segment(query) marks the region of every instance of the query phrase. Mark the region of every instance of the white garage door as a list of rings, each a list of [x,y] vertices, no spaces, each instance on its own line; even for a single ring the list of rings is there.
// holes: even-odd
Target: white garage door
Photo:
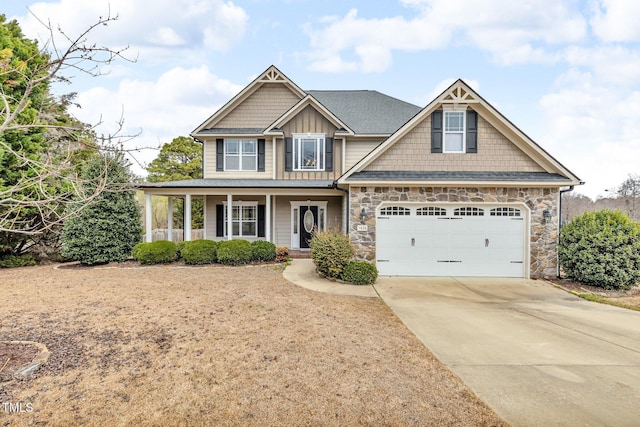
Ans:
[[[377,214],[376,231],[376,253],[377,265],[380,275],[417,276],[473,276],[524,277],[525,231],[525,213],[522,208],[509,206],[494,206],[490,207],[473,205],[467,206],[398,206],[382,207]]]

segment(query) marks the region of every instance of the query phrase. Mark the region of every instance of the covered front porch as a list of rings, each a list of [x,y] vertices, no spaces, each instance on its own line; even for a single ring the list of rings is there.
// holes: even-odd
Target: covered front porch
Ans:
[[[295,250],[306,250],[313,230],[339,230],[346,233],[347,223],[346,192],[327,186],[320,188],[312,182],[306,181],[306,187],[283,188],[274,186],[266,187],[207,187],[203,186],[207,180],[192,180],[163,183],[146,183],[139,186],[145,195],[145,241],[149,242],[153,241],[153,211],[152,196],[166,197],[168,201],[167,218],[168,240],[173,240],[174,229],[173,212],[178,198],[184,200],[184,241],[194,240],[194,234],[191,226],[193,200],[197,198],[203,199],[204,229],[202,234],[205,239],[216,240],[244,239],[249,241],[264,240]]]

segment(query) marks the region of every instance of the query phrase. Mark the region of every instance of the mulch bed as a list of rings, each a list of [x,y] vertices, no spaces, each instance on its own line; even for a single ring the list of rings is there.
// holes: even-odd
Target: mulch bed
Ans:
[[[15,371],[25,365],[29,364],[39,352],[38,348],[29,344],[13,344],[2,342],[0,342],[0,382],[12,381]]]

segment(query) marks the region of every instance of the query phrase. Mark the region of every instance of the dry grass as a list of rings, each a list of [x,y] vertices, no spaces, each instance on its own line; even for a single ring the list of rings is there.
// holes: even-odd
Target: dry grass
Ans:
[[[394,425],[504,425],[503,421],[484,404],[463,383],[433,357],[380,300],[332,296],[301,289],[283,279],[280,269],[272,267],[172,267],[92,269],[58,269],[35,267],[0,271],[0,294],[2,298],[0,340],[30,340],[44,343],[52,353],[50,360],[30,381],[0,385],[0,401],[29,403],[34,411],[9,414],[0,407],[0,426],[7,417],[12,425],[75,425]]]
[[[588,300],[633,310],[640,311],[640,284],[628,290],[607,290],[598,287],[586,285],[566,279],[552,281],[559,287],[575,295]]]

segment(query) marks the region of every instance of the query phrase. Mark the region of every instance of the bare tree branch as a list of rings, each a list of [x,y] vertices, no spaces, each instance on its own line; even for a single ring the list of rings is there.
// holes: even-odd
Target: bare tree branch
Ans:
[[[128,149],[125,145],[139,134],[123,135],[124,119],[122,115],[113,134],[98,137],[94,134],[97,125],[87,126],[75,120],[71,120],[58,124],[54,118],[48,116],[47,105],[33,105],[33,94],[44,89],[47,94],[51,84],[55,82],[70,83],[73,74],[83,73],[92,76],[103,75],[103,68],[116,60],[134,61],[124,56],[129,46],[117,49],[91,42],[90,37],[97,28],[109,25],[119,18],[110,12],[104,17],[100,17],[77,36],[70,36],[62,29],[37,18],[47,31],[48,39],[37,54],[18,65],[12,65],[10,58],[6,62],[0,56],[0,80],[11,86],[10,76],[19,76],[23,85],[17,95],[9,93],[0,84],[0,156],[12,156],[15,165],[22,173],[18,182],[8,184],[0,181],[0,231],[29,235],[34,235],[50,229],[82,210],[104,191],[123,191],[125,187],[111,185],[107,175],[107,164],[97,185],[86,186],[81,177],[78,166],[73,160],[74,153],[81,149],[133,152],[143,148]],[[37,156],[2,137],[7,132],[26,133],[41,130],[47,139],[45,144],[46,150]],[[22,114],[28,108],[37,108],[37,114],[30,120],[25,120]],[[66,115],[66,105],[72,104],[73,94],[60,98]]]

